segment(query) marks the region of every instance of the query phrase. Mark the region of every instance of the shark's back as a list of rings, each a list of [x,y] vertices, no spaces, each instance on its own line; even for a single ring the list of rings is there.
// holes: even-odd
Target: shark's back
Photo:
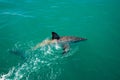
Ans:
[[[60,38],[59,41],[66,42],[77,42],[86,40],[88,39],[78,37],[70,36],[64,36]]]
[[[60,42],[77,42],[87,40],[86,38],[82,38],[73,36],[66,36],[60,37],[57,33],[53,32],[52,33],[52,40],[56,39],[57,40]]]

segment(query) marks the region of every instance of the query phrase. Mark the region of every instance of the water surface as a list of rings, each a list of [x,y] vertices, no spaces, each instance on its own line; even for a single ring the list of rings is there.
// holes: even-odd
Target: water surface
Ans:
[[[119,5],[120,1],[118,0],[74,0],[39,0],[41,1],[35,0],[16,0],[18,1],[12,0],[11,1],[5,0],[0,0],[0,56],[0,76],[1,76],[0,80],[119,80],[120,78],[120,69],[119,71],[120,65],[120,37],[119,35],[120,31],[120,14]],[[61,55],[61,48],[50,46],[45,47],[36,51],[33,51],[30,49],[38,43],[51,37],[51,32],[53,31],[57,32],[60,36],[68,35],[84,37],[88,39],[87,41],[71,45],[70,51],[66,56]],[[28,59],[24,59],[19,56],[9,53],[10,49],[18,49],[24,52],[24,56]]]

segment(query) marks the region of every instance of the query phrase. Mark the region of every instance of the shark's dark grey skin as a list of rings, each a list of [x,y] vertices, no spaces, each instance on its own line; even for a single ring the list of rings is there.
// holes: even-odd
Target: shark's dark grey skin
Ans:
[[[52,33],[52,40],[56,39],[61,42],[69,42],[67,43],[76,42],[88,40],[86,38],[82,38],[73,36],[66,36],[60,37],[57,33],[53,32]]]
[[[69,52],[68,51],[67,47],[68,48],[69,47],[69,43],[74,43],[87,40],[86,38],[82,38],[73,36],[64,36],[60,37],[57,33],[53,32],[52,33],[52,40],[57,40],[58,43],[62,43],[63,44],[63,48],[64,52],[63,53]]]

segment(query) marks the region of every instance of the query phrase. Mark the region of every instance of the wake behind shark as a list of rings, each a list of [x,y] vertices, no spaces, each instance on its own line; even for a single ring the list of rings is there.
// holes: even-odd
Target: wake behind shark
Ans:
[[[45,46],[50,44],[59,43],[57,44],[62,44],[63,52],[63,54],[68,52],[69,51],[68,47],[69,49],[69,44],[72,43],[74,43],[87,40],[86,38],[82,38],[73,36],[62,36],[60,37],[57,33],[53,32],[52,33],[52,39],[43,41],[42,43],[39,43],[32,49],[35,50],[43,46]]]

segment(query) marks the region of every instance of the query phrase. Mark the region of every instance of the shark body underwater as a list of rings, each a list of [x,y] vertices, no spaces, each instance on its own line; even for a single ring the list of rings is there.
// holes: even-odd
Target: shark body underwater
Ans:
[[[43,41],[42,43],[39,43],[32,49],[35,50],[43,46],[56,43],[61,44],[62,44],[63,52],[63,54],[68,52],[69,51],[68,47],[69,49],[69,44],[72,43],[74,43],[87,40],[86,38],[82,38],[73,36],[62,36],[60,37],[56,32],[52,32],[52,39]]]
[[[67,53],[69,50],[69,44],[78,42],[87,40],[88,39],[79,37],[71,36],[59,36],[56,32],[52,32],[52,38],[50,39],[44,40],[43,42],[39,43],[34,47],[33,46],[32,51],[34,51],[38,49],[47,45],[53,44],[58,43],[56,44],[60,44],[63,46],[61,46],[63,50],[63,54]],[[13,50],[9,50],[10,53],[20,56],[23,58],[25,58],[27,57],[23,55],[26,53],[22,51],[17,49],[18,50],[14,49],[11,49]]]

